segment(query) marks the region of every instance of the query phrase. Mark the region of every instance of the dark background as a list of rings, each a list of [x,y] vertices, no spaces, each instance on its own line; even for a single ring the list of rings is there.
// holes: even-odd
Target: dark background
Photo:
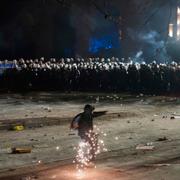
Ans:
[[[99,56],[112,57],[110,56],[127,57],[138,57],[138,52],[142,51],[141,56],[148,57],[146,58],[157,56],[163,57],[167,56],[166,47],[168,28],[169,21],[173,21],[173,8],[176,2],[177,1],[161,0],[155,1],[151,0],[98,0],[94,1],[78,0],[20,0],[0,0],[0,59],[10,58],[9,59],[22,57],[27,58],[34,58],[43,56],[48,58],[51,57],[76,57]]]

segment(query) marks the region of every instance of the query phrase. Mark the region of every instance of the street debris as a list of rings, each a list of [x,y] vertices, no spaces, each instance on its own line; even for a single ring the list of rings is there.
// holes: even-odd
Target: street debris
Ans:
[[[155,149],[155,146],[151,145],[145,145],[141,144],[137,146],[136,145],[136,150],[139,150],[150,151]]]
[[[143,166],[147,167],[166,167],[172,165],[170,164],[148,164]]]
[[[32,149],[30,148],[15,148],[17,147],[10,149],[12,150],[12,154],[16,154],[27,153],[31,153]]]
[[[153,144],[153,142],[149,142],[145,144],[148,146],[152,146]]]
[[[170,166],[172,164],[154,164],[155,167],[161,167]]]
[[[180,115],[173,115],[172,114],[171,119],[180,119]]]
[[[49,107],[42,107],[42,109],[44,109],[46,111],[51,112],[53,110]]]
[[[158,140],[156,141],[167,141],[168,140],[166,136],[165,136],[161,138],[156,139]]]
[[[73,136],[77,134],[78,133],[74,130],[70,130],[69,135],[69,136]]]
[[[35,142],[39,141],[35,139],[30,139],[30,141],[37,141]]]
[[[41,145],[32,145],[33,148],[39,148],[37,149],[44,148],[48,148],[48,145],[47,144],[43,144]]]
[[[11,169],[8,169],[8,171],[15,171],[17,169],[13,168],[9,168]]]
[[[100,99],[99,95],[96,99],[96,103],[99,103]]]
[[[164,119],[165,119],[168,117],[166,116],[161,117]]]
[[[12,130],[16,131],[20,131],[24,130],[24,126],[22,125],[16,125],[12,127]]]

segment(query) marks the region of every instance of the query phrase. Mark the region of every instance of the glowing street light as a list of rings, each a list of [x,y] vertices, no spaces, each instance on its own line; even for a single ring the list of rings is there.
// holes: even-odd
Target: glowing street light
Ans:
[[[174,25],[173,24],[169,24],[169,37],[173,37],[174,36],[173,32],[174,26],[173,28]]]
[[[177,39],[180,39],[180,7],[177,7]]]
[[[177,13],[179,16],[180,12],[180,7],[177,7]]]

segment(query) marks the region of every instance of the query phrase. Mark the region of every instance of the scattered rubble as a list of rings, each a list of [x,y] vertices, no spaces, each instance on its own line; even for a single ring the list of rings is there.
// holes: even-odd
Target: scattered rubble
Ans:
[[[24,126],[22,125],[16,125],[11,128],[11,129],[15,131],[20,131],[24,130]]]
[[[33,148],[39,148],[37,149],[44,148],[48,148],[48,145],[46,144],[38,145],[37,143],[36,145],[32,145]]]
[[[167,141],[168,140],[166,136],[160,138],[158,138],[157,141]]]
[[[169,129],[159,129],[165,131]]]
[[[44,109],[46,111],[51,112],[53,110],[49,107],[42,107],[42,109]]]
[[[171,118],[178,119],[180,119],[180,115],[172,115]]]
[[[155,149],[155,146],[149,145],[145,145],[139,144],[141,145],[136,146],[136,150],[141,150],[150,151]]]
[[[161,167],[170,166],[172,164],[147,164],[149,165],[145,165],[145,167]]]
[[[16,154],[27,153],[31,153],[32,149],[30,148],[18,148],[14,147],[16,148],[12,148],[12,154]]]
[[[9,168],[11,169],[8,169],[8,171],[15,171],[17,169],[13,168]]]
[[[145,144],[148,146],[152,146],[153,144],[153,142],[149,142]]]
[[[100,99],[99,95],[96,99],[96,103],[99,103]]]

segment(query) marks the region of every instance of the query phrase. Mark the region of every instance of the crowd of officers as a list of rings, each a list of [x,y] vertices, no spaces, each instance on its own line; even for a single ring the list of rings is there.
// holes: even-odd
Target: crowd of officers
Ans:
[[[27,60],[21,59],[12,61],[12,68],[3,69],[1,68],[10,62],[8,61],[0,61],[1,74],[0,75],[0,90],[13,90],[17,91],[42,90],[55,90],[65,92],[77,91],[90,92],[123,92],[127,91],[134,92],[141,92],[153,94],[176,92],[180,92],[180,64],[173,62],[165,64],[158,64],[154,61],[148,65],[145,62],[137,63],[130,61],[127,63],[122,62],[121,59],[115,58],[66,58],[58,59],[52,58],[47,60],[44,58],[39,58],[41,59]]]

